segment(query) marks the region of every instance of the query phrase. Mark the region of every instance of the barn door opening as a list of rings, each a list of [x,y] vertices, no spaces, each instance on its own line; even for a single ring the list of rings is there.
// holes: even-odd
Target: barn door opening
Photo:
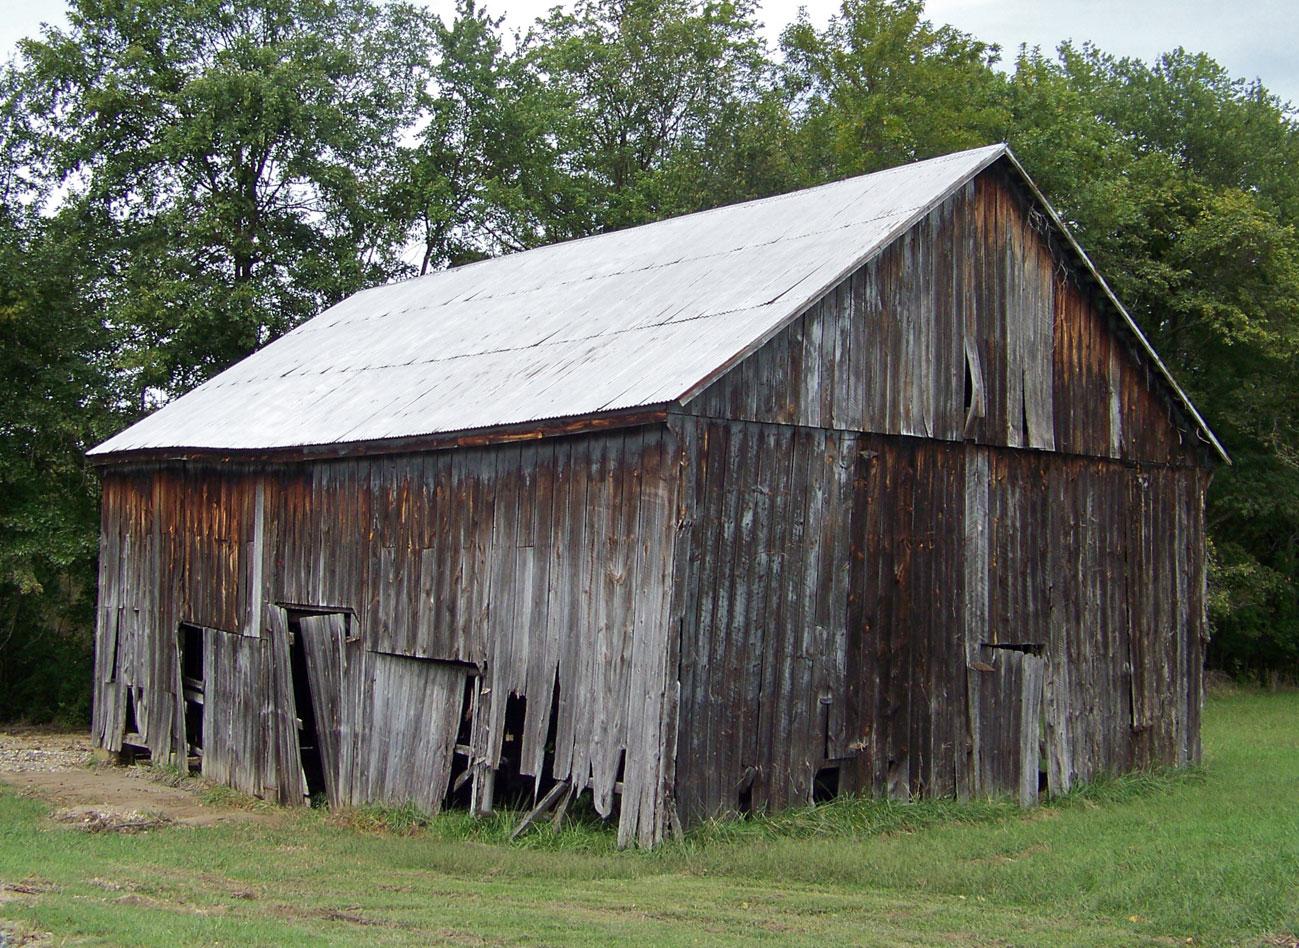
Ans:
[[[338,804],[340,800],[341,749],[343,741],[341,711],[348,622],[347,613],[310,614],[290,611],[288,621],[291,670],[301,771],[307,799],[313,805]]]
[[[124,685],[125,703],[123,733],[119,758],[125,763],[151,759],[151,753],[141,723],[140,697],[144,694],[142,689],[128,683]]]
[[[205,646],[203,628],[183,622],[178,628],[178,649],[183,707],[183,721],[187,761],[190,770],[200,770],[203,752],[204,736],[204,712],[206,696]]]
[[[1038,803],[1041,781],[1041,714],[1045,664],[1040,643],[983,643],[979,648],[981,659],[970,663],[968,671],[972,715],[971,719],[975,790],[980,796],[1011,795],[1024,807]]]

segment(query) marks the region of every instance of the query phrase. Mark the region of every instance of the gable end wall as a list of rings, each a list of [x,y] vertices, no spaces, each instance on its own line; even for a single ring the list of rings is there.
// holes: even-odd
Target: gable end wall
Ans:
[[[1194,464],[1199,456],[1196,433],[1173,408],[1156,371],[1141,358],[1058,241],[1047,236],[1051,226],[1001,164],[976,177],[737,366],[686,404],[684,411],[695,415],[981,443],[1151,463]]]
[[[899,797],[1008,795],[1034,802],[1040,764],[1054,793],[1104,773],[1198,760],[1205,631],[1204,496],[1209,477],[1194,433],[1171,408],[1158,380],[1030,217],[1028,202],[1004,171],[994,168],[978,177],[672,417],[686,450],[691,530],[679,662],[681,693],[675,776],[677,806],[685,823],[728,812],[806,804],[814,798],[818,773],[833,773],[839,789]]]

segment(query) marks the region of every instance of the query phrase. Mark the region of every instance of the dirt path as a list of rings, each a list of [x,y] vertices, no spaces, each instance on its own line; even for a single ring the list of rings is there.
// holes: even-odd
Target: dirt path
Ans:
[[[234,820],[266,819],[270,812],[204,803],[201,797],[202,781],[188,779],[180,786],[169,786],[148,766],[117,766],[95,761],[90,739],[83,734],[36,731],[0,731],[0,782],[11,785],[21,793],[42,799],[56,808],[54,816],[58,820],[95,829],[131,829],[171,823],[202,825]]]

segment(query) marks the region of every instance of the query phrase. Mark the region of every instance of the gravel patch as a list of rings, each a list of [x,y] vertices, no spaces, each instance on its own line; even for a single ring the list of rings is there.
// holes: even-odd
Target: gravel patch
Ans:
[[[88,736],[74,735],[63,733],[55,734],[0,732],[0,773],[16,774],[37,773],[53,773],[84,767],[93,761],[92,746]]]

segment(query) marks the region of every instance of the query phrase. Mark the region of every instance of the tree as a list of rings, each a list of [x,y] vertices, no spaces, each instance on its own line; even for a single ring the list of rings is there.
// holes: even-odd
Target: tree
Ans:
[[[93,617],[98,486],[81,453],[113,427],[111,383],[103,371],[112,342],[94,302],[82,295],[82,273],[74,229],[66,217],[45,217],[37,212],[43,195],[41,177],[33,173],[24,113],[17,106],[18,74],[8,69],[0,74],[0,376],[6,380],[4,398],[0,400],[0,721],[17,716],[75,722],[87,716],[90,691],[88,677],[73,670],[89,669],[90,638],[86,633]]]
[[[804,11],[781,37],[785,57],[784,80],[799,122],[800,156],[812,180],[829,180],[1000,141],[1008,121],[1002,101],[1002,79],[993,69],[999,50],[949,26],[935,26],[923,18],[923,0],[844,0],[839,11],[820,32],[813,27]]]
[[[0,410],[0,717],[83,717],[87,709],[97,530],[97,481],[83,453],[158,398],[187,389],[344,294],[393,272],[404,230],[381,214],[379,200],[395,167],[399,134],[413,119],[425,84],[428,18],[403,5],[380,7],[363,0],[183,0],[74,0],[69,27],[22,44],[22,61],[0,72],[0,372],[8,382]]]
[[[408,221],[413,239],[420,248],[418,272],[531,246],[546,239],[548,222],[569,216],[559,204],[567,193],[558,160],[552,128],[564,117],[559,100],[536,74],[526,42],[517,37],[514,50],[508,50],[500,31],[501,19],[491,17],[471,0],[458,0],[453,22],[434,21],[432,82],[421,98],[422,114],[428,118],[414,146],[403,150],[402,169],[389,206],[397,219]]]
[[[25,104],[40,145],[64,191],[60,204],[77,211],[85,254],[96,263],[93,292],[106,308],[107,321],[123,333],[120,369],[133,373],[133,393],[142,406],[152,392],[183,392],[342,296],[392,273],[400,234],[378,211],[380,184],[396,153],[397,135],[412,122],[427,75],[428,18],[405,3],[382,6],[362,0],[72,0],[67,31],[47,28],[43,39],[23,42]]]
[[[550,239],[636,224],[756,195],[780,186],[781,173],[769,174],[779,141],[762,133],[780,127],[784,115],[772,109],[770,71],[749,0],[580,0],[572,13],[556,8],[531,37],[534,67],[564,105],[564,115],[554,126],[560,167],[567,177],[568,196],[547,228]],[[727,142],[745,149],[752,161],[736,162],[729,159],[744,152],[717,153]]]
[[[1258,85],[1231,79],[1209,58],[1174,50],[1151,65],[1065,44],[1054,61],[1037,52],[1023,52],[1007,92],[1014,118],[1010,141],[1076,229],[1103,272],[1228,447],[1235,464],[1218,472],[1209,498],[1208,519],[1213,545],[1211,579],[1212,663],[1237,673],[1259,674],[1299,662],[1299,386],[1299,249],[1292,210],[1299,205],[1299,185],[1290,172],[1299,132],[1281,104]]]

